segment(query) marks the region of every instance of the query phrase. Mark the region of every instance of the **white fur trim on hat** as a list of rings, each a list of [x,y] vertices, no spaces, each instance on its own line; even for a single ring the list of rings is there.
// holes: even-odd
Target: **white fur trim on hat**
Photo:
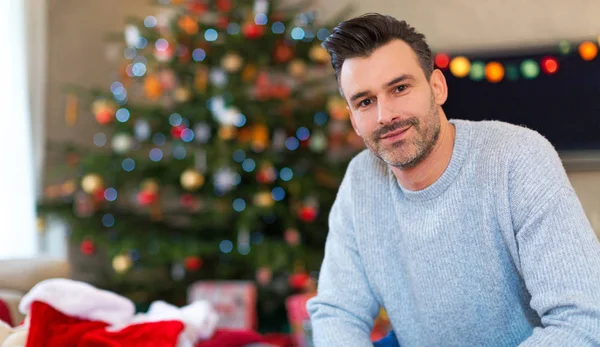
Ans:
[[[135,307],[132,301],[124,297],[109,291],[99,289],[89,284],[82,282],[68,279],[58,278],[43,281],[35,285],[22,299],[19,305],[20,312],[26,315],[29,315],[32,303],[36,301],[44,302],[64,314],[74,317],[96,321],[102,321],[112,325],[122,324],[131,320],[135,313]]]

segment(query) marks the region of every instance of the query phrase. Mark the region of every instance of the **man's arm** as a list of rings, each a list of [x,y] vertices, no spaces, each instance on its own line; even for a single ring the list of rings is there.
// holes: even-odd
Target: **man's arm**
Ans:
[[[352,219],[353,212],[350,207],[352,203],[348,174],[342,183],[330,213],[329,220],[329,230],[325,247],[325,254],[320,273],[318,287],[318,294],[306,304],[311,318],[314,347],[344,347],[348,346],[359,347],[371,347],[370,334],[373,328],[374,319],[379,311],[379,305],[374,296],[368,283],[355,240]]]
[[[511,199],[521,271],[527,288],[531,295],[530,305],[541,318],[542,327],[536,327],[531,336],[522,343],[520,347],[545,346],[600,346],[600,244],[568,179],[553,147],[542,137],[533,137],[527,145],[525,152],[516,162],[512,183]]]

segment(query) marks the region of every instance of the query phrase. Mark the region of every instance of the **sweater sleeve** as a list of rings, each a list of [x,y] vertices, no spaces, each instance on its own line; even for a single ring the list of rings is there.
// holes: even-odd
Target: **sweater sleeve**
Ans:
[[[543,207],[534,215],[525,224],[518,232],[517,238],[523,276],[527,287],[532,297],[530,304],[541,318],[542,327],[535,327],[533,333],[520,347],[541,346],[600,346],[600,246],[574,191],[568,187],[562,187],[546,201]]]
[[[535,310],[541,319],[541,326],[535,327],[531,336],[521,343],[520,347],[545,346],[600,346],[600,244],[571,185],[554,148],[542,136],[529,134],[528,143],[516,157],[512,178],[511,200],[520,267],[525,284],[531,296],[530,307]]]
[[[379,305],[372,292],[366,277],[354,236],[354,230],[352,220],[351,197],[348,174],[341,185],[337,196],[329,215],[329,229],[325,246],[325,254],[320,271],[317,295],[308,301],[307,307],[311,320],[314,347],[344,347],[348,346],[361,347],[374,346],[370,340],[370,334],[373,328],[374,319],[379,311]]]

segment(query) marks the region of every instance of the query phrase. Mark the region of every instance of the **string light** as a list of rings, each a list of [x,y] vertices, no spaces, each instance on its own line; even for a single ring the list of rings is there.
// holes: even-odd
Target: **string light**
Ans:
[[[283,188],[279,187],[276,187],[272,189],[272,196],[273,200],[278,201],[280,201],[284,199],[285,195],[285,191]]]
[[[555,58],[551,57],[546,57],[542,59],[541,64],[542,71],[547,74],[553,74],[557,72],[559,67],[558,62]]]
[[[438,53],[440,54],[436,54],[435,59],[434,57],[435,65],[439,67],[437,68],[444,69],[448,68],[450,62],[450,58],[448,54],[442,53]]]
[[[471,66],[470,62],[467,58],[462,56],[459,56],[452,59],[449,66],[451,73],[455,76],[459,78],[463,78],[469,75],[470,68]]]
[[[248,158],[243,161],[242,166],[243,170],[247,172],[251,172],[255,169],[256,165],[255,161],[253,159],[249,158]]]
[[[314,121],[316,125],[322,126],[326,124],[328,119],[328,117],[326,113],[324,112],[316,112],[314,116]]]
[[[233,243],[229,240],[222,240],[220,244],[220,248],[221,252],[226,253],[226,254],[231,252],[233,249]]]
[[[114,226],[115,222],[115,219],[113,215],[111,214],[104,214],[102,218],[102,223],[105,227],[109,228]]]
[[[196,48],[192,53],[192,57],[196,62],[203,61],[206,57],[206,53],[203,49],[199,48]]]
[[[227,33],[231,35],[235,35],[239,34],[240,31],[240,27],[238,23],[232,22],[233,23],[229,23],[227,27]]]
[[[124,123],[128,121],[130,117],[130,111],[124,108],[121,108],[117,110],[115,116],[118,121],[122,123]]]
[[[559,43],[559,50],[563,55],[567,55],[571,52],[572,48],[571,44],[566,40],[561,40]]]
[[[540,70],[539,66],[535,60],[531,59],[527,59],[521,63],[521,72],[523,76],[527,79],[532,79],[536,78],[539,74],[539,70]]]
[[[210,28],[206,30],[204,36],[206,41],[212,42],[217,40],[218,36],[218,32],[214,29]]]
[[[515,65],[509,64],[505,67],[506,76],[509,81],[514,81],[518,80],[519,76],[519,72],[518,68]]]
[[[305,34],[304,30],[303,29],[299,27],[296,27],[292,29],[291,33],[291,37],[295,40],[301,40],[304,38]]]
[[[477,81],[481,81],[485,76],[485,66],[483,62],[477,61],[471,63],[471,67],[469,75],[472,80]]]
[[[166,138],[164,134],[160,133],[155,133],[152,139],[152,142],[157,146],[163,146],[166,142]]]
[[[289,168],[285,167],[280,170],[280,175],[279,173],[280,178],[284,181],[290,181],[293,177],[293,171]]]
[[[107,188],[104,192],[104,196],[106,200],[111,202],[116,200],[118,195],[116,189],[112,188]]]
[[[246,153],[242,150],[240,149],[238,149],[234,151],[233,156],[234,161],[235,161],[239,163],[243,162],[246,158]]]
[[[160,161],[163,157],[163,153],[161,149],[157,148],[155,148],[150,151],[149,156],[152,161],[156,162]]]
[[[99,147],[101,147],[105,145],[107,140],[106,135],[103,133],[97,133],[96,135],[95,133],[93,140],[95,145]]]
[[[586,41],[582,43],[581,43],[579,47],[579,53],[582,59],[588,61],[592,60],[597,56],[598,52],[598,46],[594,43],[590,41]]]
[[[490,62],[486,65],[485,70],[485,74],[488,81],[493,83],[497,83],[501,81],[503,79],[504,75],[504,67],[498,62]]]
[[[130,158],[127,158],[123,160],[122,165],[123,170],[130,172],[134,170],[135,168],[135,162],[134,160]]]
[[[182,146],[176,146],[173,150],[173,155],[175,159],[181,160],[185,158],[187,154],[186,149]]]
[[[169,116],[169,123],[173,126],[179,126],[182,122],[182,116],[178,113],[174,113]]]
[[[281,22],[275,22],[271,25],[271,29],[274,34],[280,34],[284,33],[285,29],[285,25]]]
[[[317,32],[317,38],[322,41],[323,41],[328,37],[330,33],[328,29],[324,28],[320,28]]]
[[[297,138],[302,141],[304,141],[308,139],[310,135],[310,131],[305,127],[301,127],[297,130],[296,134]]]
[[[246,203],[243,199],[239,198],[238,198],[234,200],[232,206],[233,204],[233,209],[238,212],[242,212],[246,207]]]

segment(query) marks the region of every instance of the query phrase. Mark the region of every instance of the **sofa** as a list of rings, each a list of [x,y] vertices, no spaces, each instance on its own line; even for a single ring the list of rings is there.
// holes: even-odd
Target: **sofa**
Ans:
[[[60,259],[49,257],[40,256],[35,258],[25,259],[0,259],[0,309],[8,309],[12,325],[18,325],[23,321],[24,317],[18,310],[18,306],[21,299],[35,284],[46,279],[53,278],[71,278],[71,267],[69,263],[66,259]]]

